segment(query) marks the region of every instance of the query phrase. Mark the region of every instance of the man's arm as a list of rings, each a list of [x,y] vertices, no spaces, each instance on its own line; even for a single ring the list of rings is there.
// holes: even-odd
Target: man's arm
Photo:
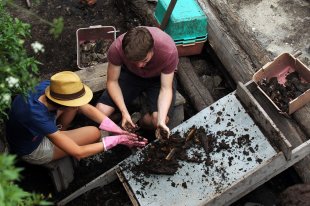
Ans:
[[[126,107],[121,89],[119,85],[118,81],[120,74],[121,70],[121,66],[114,65],[110,62],[108,63],[107,78],[107,89],[112,99],[122,113],[124,112],[128,112]]]
[[[125,104],[122,92],[118,82],[121,70],[121,66],[116,66],[109,62],[108,64],[107,79],[107,89],[112,99],[119,109],[122,114],[122,127],[124,128],[126,127],[126,123],[129,122],[133,127],[135,126],[131,119],[130,115]]]
[[[174,72],[167,74],[162,73],[161,76],[161,86],[160,90],[157,104],[158,106],[158,119],[157,126],[163,125],[166,126],[166,120],[169,109],[172,101],[173,93],[173,82]]]

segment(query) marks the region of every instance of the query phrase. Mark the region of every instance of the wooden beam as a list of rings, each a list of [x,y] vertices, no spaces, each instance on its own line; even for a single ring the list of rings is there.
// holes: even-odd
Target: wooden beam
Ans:
[[[75,72],[81,79],[84,84],[88,85],[93,92],[104,91],[102,90],[106,89],[107,73],[107,67],[108,63],[103,63],[105,64],[99,64],[95,66],[86,69],[80,70]]]
[[[245,83],[252,79],[254,72],[254,68],[253,70],[254,65],[247,54],[238,44],[236,40],[231,37],[230,33],[225,26],[217,17],[214,10],[206,0],[198,0],[201,7],[206,14],[208,18],[208,39],[209,43],[235,82],[239,82]]]
[[[249,55],[251,60],[255,65],[257,69],[261,68],[262,66],[271,61],[271,57],[268,56],[268,52],[264,49],[262,45],[257,39],[254,35],[251,28],[247,25],[245,21],[236,14],[229,6],[229,2],[226,0],[209,0],[210,4],[216,11],[217,17],[222,20],[222,21],[228,29],[231,36],[232,36],[236,39],[238,43],[243,49]]]
[[[306,134],[307,135],[307,139],[310,139],[310,106],[310,102],[303,107],[298,110],[294,113],[293,114],[294,119],[296,120]]]
[[[189,58],[185,57],[180,57],[178,68],[178,72],[177,73],[180,81],[187,95],[197,111],[200,111],[208,106],[214,102],[214,100],[207,88],[201,83],[199,79],[194,70]]]

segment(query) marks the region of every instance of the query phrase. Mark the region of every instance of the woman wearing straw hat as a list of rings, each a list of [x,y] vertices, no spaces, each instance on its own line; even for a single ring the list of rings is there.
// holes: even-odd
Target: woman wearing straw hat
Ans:
[[[56,74],[51,77],[50,81],[43,81],[32,91],[25,97],[19,95],[14,99],[7,124],[7,138],[11,151],[19,156],[24,160],[33,164],[45,164],[53,160],[59,159],[67,155],[70,155],[79,159],[105,151],[119,144],[122,144],[131,147],[144,147],[147,140],[139,141],[137,136],[123,130],[107,117],[94,107],[88,103],[92,99],[93,94],[89,87],[82,83],[79,77],[75,73],[68,71],[64,71]],[[66,130],[78,111],[99,124],[99,128],[92,126],[87,126],[70,130]],[[100,140],[100,133],[99,129],[105,130],[118,135],[105,137]],[[61,128],[57,127],[61,124]]]

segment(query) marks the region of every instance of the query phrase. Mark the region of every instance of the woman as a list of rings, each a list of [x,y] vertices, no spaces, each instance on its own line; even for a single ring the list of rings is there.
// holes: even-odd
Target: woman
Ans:
[[[68,71],[64,71],[56,74],[51,77],[50,81],[43,81],[32,91],[25,97],[19,95],[14,99],[7,124],[7,137],[10,149],[14,153],[18,155],[24,160],[33,164],[45,164],[53,160],[59,159],[69,154],[77,159],[79,159],[90,156],[107,150],[119,144],[122,144],[131,147],[135,146],[142,147],[146,145],[146,139],[139,141],[137,136],[121,129],[112,121],[89,103],[93,96],[92,92],[89,87],[82,83],[79,77],[75,73]],[[82,113],[92,120],[99,124],[99,129],[94,126],[88,126],[70,130],[66,130],[78,112]],[[100,138],[100,129],[108,131],[118,135],[103,138],[98,142]]]

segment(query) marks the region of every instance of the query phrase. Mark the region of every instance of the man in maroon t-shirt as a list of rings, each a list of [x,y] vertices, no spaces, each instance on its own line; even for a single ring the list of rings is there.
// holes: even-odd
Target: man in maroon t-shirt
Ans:
[[[171,117],[175,99],[176,85],[174,74],[177,69],[177,65],[179,60],[176,45],[170,36],[156,27],[137,27],[130,30],[116,39],[109,48],[108,55],[107,89],[98,101],[97,108],[108,116],[114,112],[115,108],[119,109],[122,115],[122,125],[125,129],[128,124],[135,128],[126,106],[143,92],[147,94],[150,113],[145,114],[140,121],[140,126],[147,129],[156,129],[156,136],[159,138],[164,137],[168,137],[170,133],[170,129],[166,125]]]

